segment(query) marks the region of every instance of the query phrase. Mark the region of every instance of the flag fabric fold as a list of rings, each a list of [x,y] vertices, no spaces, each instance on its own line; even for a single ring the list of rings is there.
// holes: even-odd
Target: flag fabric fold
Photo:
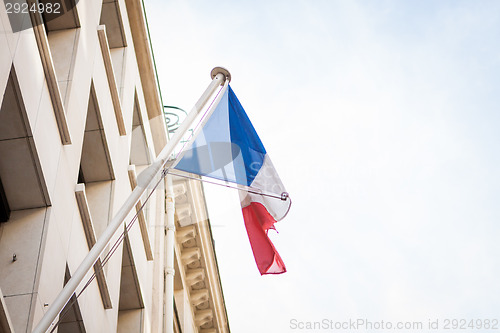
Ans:
[[[284,218],[290,209],[291,201],[260,139],[242,106],[231,87],[229,86],[207,122],[192,140],[191,144],[178,159],[174,167],[176,169],[237,184],[242,188],[252,188],[252,193],[243,189],[239,190],[242,210],[245,225],[256,263],[261,274],[278,274],[286,272],[286,268],[282,260],[268,236],[268,230],[275,229],[274,224]],[[266,195],[256,194],[256,190]]]

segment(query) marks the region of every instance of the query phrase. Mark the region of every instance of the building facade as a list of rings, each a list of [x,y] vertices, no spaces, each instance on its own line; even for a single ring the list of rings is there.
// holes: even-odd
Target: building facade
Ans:
[[[137,184],[138,175],[151,164],[168,141],[161,97],[158,87],[143,5],[140,0],[69,0],[53,2],[49,11],[49,1],[5,1],[0,7],[0,318],[0,332],[31,332]],[[229,332],[229,328],[202,184],[192,179],[175,178],[170,189],[164,180],[159,180],[156,190],[148,189],[109,244],[52,326],[55,332]],[[169,209],[175,209],[174,268],[167,268],[167,214]],[[166,277],[174,274],[173,295],[166,286]],[[167,312],[170,298],[174,298],[174,314]],[[59,13],[53,12],[58,3]],[[23,12],[23,3],[28,10]]]

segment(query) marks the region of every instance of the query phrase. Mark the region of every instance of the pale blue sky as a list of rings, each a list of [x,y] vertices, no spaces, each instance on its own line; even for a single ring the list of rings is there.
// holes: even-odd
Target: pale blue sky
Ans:
[[[436,318],[492,318],[500,313],[499,254],[500,142],[500,2],[496,1],[218,1],[145,0],[164,102],[189,110],[209,83],[210,69],[221,65],[232,71],[232,85],[261,138],[294,202],[288,218],[276,225],[280,235],[271,235],[289,271],[285,275],[259,277],[244,228],[237,193],[207,186],[208,201],[228,314],[232,332],[294,332],[289,320],[313,321],[325,318],[339,321],[361,318],[377,321],[426,321]]]

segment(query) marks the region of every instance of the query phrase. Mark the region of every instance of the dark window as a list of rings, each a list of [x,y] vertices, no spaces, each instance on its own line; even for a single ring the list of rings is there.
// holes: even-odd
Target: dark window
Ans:
[[[82,165],[80,165],[78,177],[78,183],[84,183],[82,184],[86,183],[84,178],[83,173],[81,166]]]
[[[0,222],[7,222],[10,216],[10,209],[8,203],[2,183],[0,178]]]

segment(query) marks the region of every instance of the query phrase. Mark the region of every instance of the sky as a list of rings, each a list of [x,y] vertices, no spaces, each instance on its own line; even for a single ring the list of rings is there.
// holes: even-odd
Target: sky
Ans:
[[[476,320],[475,325],[486,320],[500,320],[500,259],[500,208],[500,152],[498,146],[500,139],[500,1],[420,1],[256,0],[252,1],[144,0],[164,104],[190,110],[209,83],[211,68],[222,65],[232,73],[231,86],[246,110],[293,201],[289,215],[276,225],[279,234],[269,233],[289,271],[281,275],[259,276],[243,223],[238,195],[234,190],[206,185],[205,190],[231,332],[306,332],[335,331],[330,324],[361,320],[374,323],[422,322],[424,328],[437,321],[437,331],[451,332],[452,319]],[[305,326],[320,322],[323,326],[305,330]],[[364,325],[360,331],[381,331]],[[427,331],[407,328],[404,332]]]

